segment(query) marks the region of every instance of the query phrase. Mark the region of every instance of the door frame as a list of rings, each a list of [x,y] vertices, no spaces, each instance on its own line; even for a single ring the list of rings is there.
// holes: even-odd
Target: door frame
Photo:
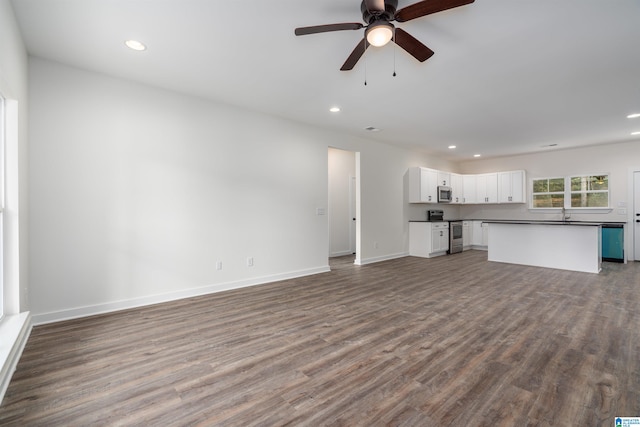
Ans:
[[[625,261],[631,261],[640,260],[640,254],[635,254],[636,238],[640,240],[640,231],[636,237],[635,227],[635,206],[636,202],[635,197],[635,173],[640,173],[640,166],[636,167],[630,167],[628,174],[628,188],[627,219],[628,229],[625,233],[625,239],[627,243],[625,245],[625,253],[626,251]]]

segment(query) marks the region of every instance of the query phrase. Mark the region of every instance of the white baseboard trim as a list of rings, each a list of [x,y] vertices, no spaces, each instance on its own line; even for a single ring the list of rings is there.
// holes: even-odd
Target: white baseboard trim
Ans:
[[[329,272],[331,268],[327,265],[321,267],[271,275],[231,282],[216,284],[164,294],[130,299],[63,310],[52,312],[36,314],[32,314],[33,325],[40,325],[49,323],[107,313],[161,303],[219,292],[246,287],[254,286],[278,281],[322,273]]]
[[[29,311],[15,315],[6,315],[0,322],[0,404],[3,399],[28,339],[32,329],[32,323]]]
[[[338,257],[342,256],[353,255],[354,254],[352,250],[346,250],[348,251],[344,251],[334,252],[329,255],[331,257]]]
[[[375,263],[390,260],[405,257],[410,255],[407,251],[402,253],[392,254],[382,256],[363,259],[356,259],[354,263],[356,265],[363,265]]]

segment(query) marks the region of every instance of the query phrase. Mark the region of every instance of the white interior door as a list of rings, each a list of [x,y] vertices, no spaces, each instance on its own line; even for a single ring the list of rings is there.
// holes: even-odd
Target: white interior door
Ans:
[[[634,260],[640,261],[640,171],[634,171],[634,193],[633,207],[634,211],[633,215],[634,245]]]

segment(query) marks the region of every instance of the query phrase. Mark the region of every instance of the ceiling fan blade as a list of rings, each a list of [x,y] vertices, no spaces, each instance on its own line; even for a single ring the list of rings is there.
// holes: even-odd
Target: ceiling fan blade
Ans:
[[[371,13],[378,12],[384,12],[385,10],[385,1],[383,0],[364,0],[365,2],[366,9]]]
[[[345,71],[352,70],[360,58],[361,58],[368,46],[364,37],[362,40],[356,47],[352,52],[343,65],[340,70]]]
[[[336,31],[347,30],[358,30],[364,27],[364,25],[360,23],[339,23],[337,24],[331,24],[314,26],[306,27],[300,27],[295,29],[295,35],[299,36],[304,35]]]
[[[396,28],[395,33],[395,43],[406,51],[418,60],[418,61],[423,62],[432,56],[434,52],[418,40],[400,28]]]
[[[475,1],[473,0],[424,0],[403,8],[396,12],[395,19],[398,22],[404,22],[427,15],[450,9],[472,3]]]

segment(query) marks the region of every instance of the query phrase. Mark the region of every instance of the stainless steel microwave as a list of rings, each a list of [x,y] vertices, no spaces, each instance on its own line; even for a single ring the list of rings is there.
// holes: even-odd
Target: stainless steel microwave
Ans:
[[[451,187],[445,186],[438,186],[437,189],[438,199],[438,203],[448,203],[452,201],[452,192]]]

